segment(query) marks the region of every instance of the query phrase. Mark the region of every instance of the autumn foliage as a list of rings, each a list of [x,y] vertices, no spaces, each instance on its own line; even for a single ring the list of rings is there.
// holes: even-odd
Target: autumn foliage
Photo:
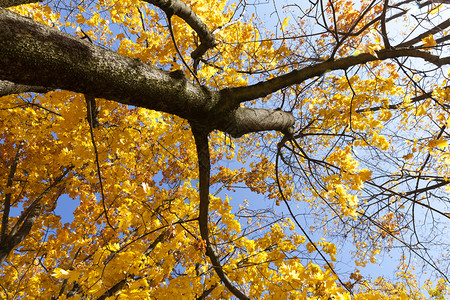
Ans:
[[[0,299],[445,299],[449,294],[450,243],[447,236],[450,213],[450,171],[449,4],[444,1],[345,0],[284,2],[201,0],[150,0],[44,1],[40,2],[0,0],[0,193],[1,204],[0,259]]]

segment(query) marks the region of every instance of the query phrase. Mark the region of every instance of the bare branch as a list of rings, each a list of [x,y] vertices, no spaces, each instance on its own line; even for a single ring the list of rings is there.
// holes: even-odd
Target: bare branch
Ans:
[[[381,26],[381,31],[384,44],[384,45],[386,49],[390,49],[391,48],[387,32],[386,27],[386,14],[389,0],[385,0],[384,2],[383,9],[380,20]]]
[[[23,142],[20,142],[17,147],[16,154],[12,163],[8,177],[7,181],[6,188],[11,190],[6,192],[5,197],[4,203],[2,220],[0,238],[0,243],[4,243],[5,239],[7,238],[8,232],[8,222],[10,210],[12,193],[12,187],[15,174],[19,160],[20,155],[22,151],[23,146]]]
[[[355,111],[356,113],[373,112],[385,109],[396,109],[400,108],[404,105],[403,101],[395,104],[391,104],[387,106],[377,106],[364,108],[358,109]],[[418,96],[414,97],[410,99],[408,103],[409,105],[413,103],[421,101],[429,98],[432,96],[432,92],[428,92]]]
[[[402,43],[396,46],[397,47],[404,48],[412,46],[430,35],[440,32],[449,27],[450,27],[450,18],[449,18],[431,29],[408,41]]]
[[[202,128],[200,128],[195,125],[191,124],[192,132],[194,136],[197,149],[197,153],[199,166],[199,196],[200,200],[199,211],[199,227],[201,236],[206,244],[206,254],[210,259],[215,271],[221,280],[231,293],[233,293],[238,299],[250,299],[234,286],[224,272],[217,254],[210,240],[209,235],[208,222],[209,224],[209,199],[210,177],[210,160],[208,136],[210,132]]]
[[[346,57],[335,60],[331,60],[320,63],[297,70],[291,72],[266,81],[260,82],[256,84],[243,87],[230,88],[221,90],[221,97],[238,101],[243,102],[249,101],[258,98],[263,97],[289,86],[302,83],[306,80],[317,76],[321,76],[326,73],[335,70],[345,70],[354,66],[374,61],[385,60],[398,57],[402,57],[421,58],[440,67],[444,65],[450,64],[450,57],[445,57],[441,58],[428,52],[413,48],[389,49],[376,51],[378,58],[368,53],[364,53],[359,55]]]
[[[4,262],[12,250],[27,237],[34,223],[41,213],[43,208],[40,202],[42,198],[61,182],[64,177],[68,174],[73,167],[69,167],[46,188],[30,205],[29,207],[22,212],[16,223],[9,233],[0,245],[0,265]]]
[[[279,110],[273,110],[250,108],[239,108],[228,117],[224,119],[226,123],[220,124],[215,128],[228,133],[232,136],[238,138],[245,134],[255,132],[262,131],[275,130],[284,133],[289,133],[293,127],[295,122],[295,118],[291,113]]]
[[[96,166],[97,172],[97,176],[99,180],[101,198],[102,202],[103,210],[107,224],[114,230],[116,230],[110,222],[108,215],[108,210],[105,203],[105,197],[104,193],[103,182],[101,173],[98,150],[96,145],[94,132],[93,129],[98,124],[98,120],[96,115],[96,111],[95,98],[90,95],[85,95],[85,100],[87,105],[87,109],[88,117],[87,115],[90,131],[91,141],[93,146],[95,157]]]

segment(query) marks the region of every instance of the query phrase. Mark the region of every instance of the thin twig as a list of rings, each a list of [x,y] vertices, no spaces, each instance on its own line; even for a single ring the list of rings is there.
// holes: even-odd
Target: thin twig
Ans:
[[[189,71],[194,77],[198,84],[201,85],[201,84],[196,74],[195,73],[189,66],[184,59],[177,45],[174,34],[171,21],[171,16],[167,15],[168,25],[171,37],[175,48],[181,60],[186,67]]]
[[[23,140],[18,145],[14,159],[9,172],[6,188],[8,191],[5,196],[3,213],[2,220],[2,224],[0,237],[0,241],[3,242],[7,238],[8,232],[8,223],[10,208],[11,206],[12,188],[14,178],[18,163],[19,163],[19,158],[23,148]]]
[[[115,231],[115,228],[111,225],[107,212],[108,211],[105,202],[105,198],[103,185],[100,167],[99,161],[99,157],[93,130],[94,124],[93,108],[92,103],[95,99],[94,97],[85,94],[85,99],[87,103],[88,111],[90,112],[88,116],[90,131],[91,139],[93,146],[95,155],[95,159],[97,168],[97,174],[98,176],[101,193],[101,198],[102,204],[104,211],[105,217],[108,225]]]
[[[276,157],[275,173],[278,189],[282,199],[286,206],[290,214],[294,220],[297,225],[303,233],[308,240],[309,242],[315,249],[326,263],[329,268],[336,276],[341,285],[351,294],[353,294],[353,292],[347,286],[340,278],[329,261],[325,257],[322,252],[312,240],[300,224],[294,214],[289,205],[282,189],[281,186],[279,178],[279,169],[278,167],[281,148],[283,143],[278,144],[278,149]],[[284,137],[283,140],[285,140]]]

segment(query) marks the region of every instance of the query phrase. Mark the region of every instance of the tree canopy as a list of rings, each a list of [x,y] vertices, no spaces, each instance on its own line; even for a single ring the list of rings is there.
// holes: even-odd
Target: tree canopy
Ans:
[[[450,215],[450,166],[449,5],[447,0],[361,0],[300,1],[150,0],[31,1],[0,0],[0,176],[1,210],[0,249],[0,298],[7,299],[309,299],[443,299],[449,294],[450,242],[447,234]],[[373,266],[395,268],[394,275],[374,270]],[[77,203],[76,210],[60,214],[72,203]]]

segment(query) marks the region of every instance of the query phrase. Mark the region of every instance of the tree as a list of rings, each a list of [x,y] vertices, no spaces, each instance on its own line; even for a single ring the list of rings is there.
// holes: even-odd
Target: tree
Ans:
[[[273,29],[247,10],[257,7],[246,2],[158,0],[136,1],[8,1],[0,1],[0,39],[1,153],[2,219],[0,236],[1,298],[85,299],[160,298],[266,298],[363,299],[420,298],[426,289],[430,297],[441,298],[447,293],[449,258],[445,227],[450,215],[448,192],[448,66],[450,62],[448,47],[450,21],[447,1],[321,1],[281,6],[273,1]],[[375,261],[381,251],[401,256],[397,280],[362,276],[357,268],[350,275],[339,272],[339,243],[352,248],[356,267]],[[257,209],[252,200],[236,201],[223,194],[238,187],[245,187],[254,194],[261,194],[276,205]],[[63,224],[53,211],[69,198],[80,199],[72,222]],[[410,259],[420,259],[417,265],[433,272],[439,280],[434,284],[416,279]],[[238,169],[226,165],[234,156],[242,166]],[[287,218],[277,206],[283,202],[290,214]],[[308,218],[299,216],[302,209],[312,213]],[[319,232],[325,237],[314,240]]]

